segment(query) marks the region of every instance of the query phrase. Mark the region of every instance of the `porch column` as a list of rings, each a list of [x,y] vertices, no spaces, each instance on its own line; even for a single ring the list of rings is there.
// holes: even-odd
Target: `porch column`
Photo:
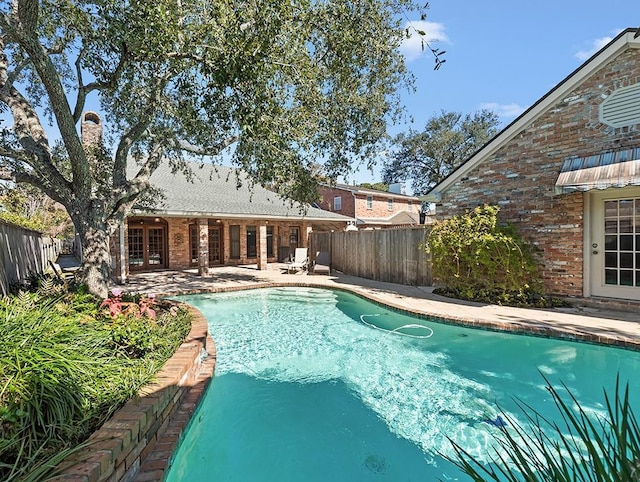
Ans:
[[[312,231],[312,225],[305,223],[303,225],[303,233],[301,233],[304,237],[304,244],[301,246],[308,247],[309,247],[310,237],[310,235]]]
[[[208,219],[197,219],[197,224],[199,245],[198,248],[198,274],[205,277],[209,275],[209,256],[208,249],[209,245],[208,234]]]
[[[258,244],[257,248],[258,254],[258,261],[257,266],[259,270],[267,270],[267,225],[261,222],[258,226]]]

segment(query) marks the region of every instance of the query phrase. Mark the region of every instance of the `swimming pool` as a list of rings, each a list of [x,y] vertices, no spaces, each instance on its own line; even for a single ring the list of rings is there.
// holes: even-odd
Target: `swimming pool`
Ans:
[[[438,454],[452,454],[449,437],[478,458],[484,457],[496,428],[488,422],[499,414],[498,408],[524,422],[514,397],[535,407],[539,412],[552,418],[558,416],[541,373],[557,386],[565,382],[587,410],[604,414],[602,388],[612,391],[617,373],[624,384],[640,371],[640,353],[587,344],[465,328],[406,316],[345,292],[311,288],[275,288],[239,292],[186,296],[178,298],[202,310],[217,347],[216,374],[174,457],[166,481],[298,481],[352,481],[469,480]]]

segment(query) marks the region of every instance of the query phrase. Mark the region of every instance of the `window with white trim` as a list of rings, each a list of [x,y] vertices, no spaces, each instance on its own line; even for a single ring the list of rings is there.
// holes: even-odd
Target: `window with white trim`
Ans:
[[[393,211],[394,209],[394,202],[393,198],[388,198],[388,211]]]
[[[368,196],[370,195],[366,196],[366,208],[369,209],[373,209],[373,196]]]
[[[341,210],[341,196],[336,196],[335,198],[334,196],[333,207],[334,211],[338,211]]]

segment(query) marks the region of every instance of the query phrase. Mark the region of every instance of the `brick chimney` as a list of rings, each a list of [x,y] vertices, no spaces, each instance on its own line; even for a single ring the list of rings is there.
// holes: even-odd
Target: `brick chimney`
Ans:
[[[88,145],[99,145],[102,141],[102,125],[100,116],[96,112],[88,111],[82,115],[81,130],[81,136],[83,144]]]

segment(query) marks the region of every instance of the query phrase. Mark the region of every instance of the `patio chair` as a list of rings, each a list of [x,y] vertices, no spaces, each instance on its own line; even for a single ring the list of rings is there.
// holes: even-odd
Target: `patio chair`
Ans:
[[[72,280],[75,281],[76,277],[76,269],[63,268],[57,263],[55,263],[50,260],[49,259],[48,263],[52,271],[53,275],[61,281],[67,282]]]
[[[294,260],[288,264],[287,268],[287,272],[289,273],[307,269],[308,261],[308,248],[296,248],[295,253]]]
[[[330,267],[329,252],[318,252],[314,261],[312,270],[314,274],[323,274],[330,275]]]

